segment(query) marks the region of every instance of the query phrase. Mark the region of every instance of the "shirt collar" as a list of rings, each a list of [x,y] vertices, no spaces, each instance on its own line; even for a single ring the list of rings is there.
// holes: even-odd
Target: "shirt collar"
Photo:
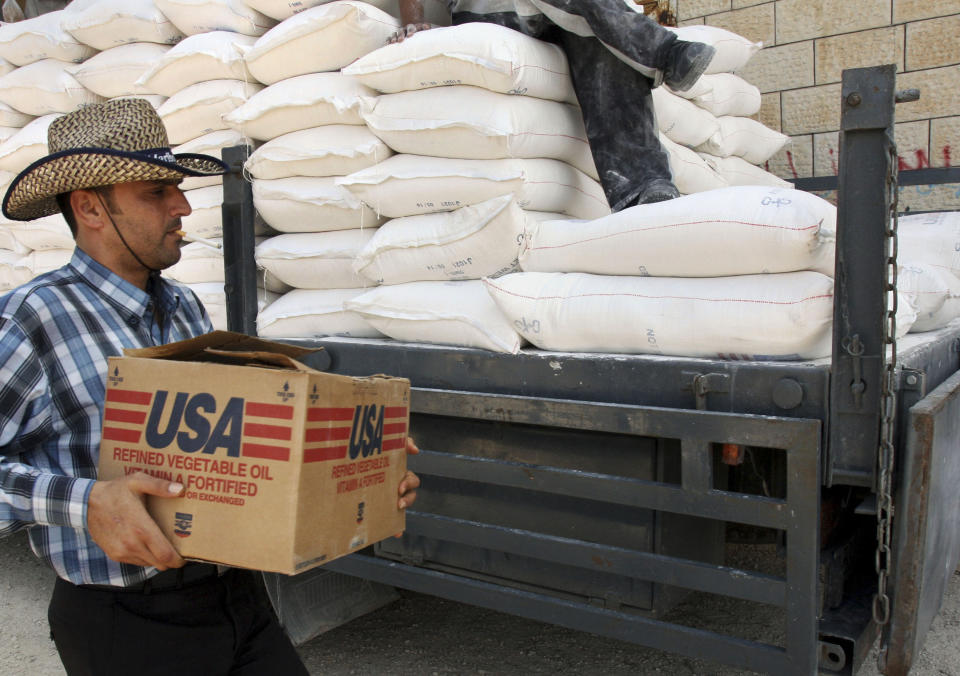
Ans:
[[[148,308],[151,301],[150,294],[131,283],[101,264],[77,246],[69,264],[80,277],[127,317],[143,318],[152,312]],[[175,311],[180,301],[179,296],[170,284],[164,283],[161,293],[162,301],[168,313]]]

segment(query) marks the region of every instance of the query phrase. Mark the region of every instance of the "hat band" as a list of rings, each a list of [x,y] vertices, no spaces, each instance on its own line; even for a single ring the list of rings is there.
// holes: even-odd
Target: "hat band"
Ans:
[[[150,149],[136,152],[131,154],[140,154],[147,158],[152,159],[156,161],[168,163],[174,163],[177,161],[171,149],[167,147],[168,148],[162,148]]]
[[[169,147],[154,148],[150,149],[125,150],[103,147],[77,147],[54,152],[32,164],[29,169],[52,160],[73,155],[93,155],[116,156],[162,165],[178,165],[178,160]]]

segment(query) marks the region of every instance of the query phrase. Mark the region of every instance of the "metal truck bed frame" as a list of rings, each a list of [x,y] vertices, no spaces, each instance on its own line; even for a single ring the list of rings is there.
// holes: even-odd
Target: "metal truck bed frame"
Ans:
[[[876,528],[869,498],[876,485],[887,265],[883,245],[896,166],[892,143],[895,70],[892,66],[844,72],[833,359],[810,362],[742,362],[633,355],[572,354],[525,350],[518,355],[390,341],[337,339],[291,342],[325,347],[307,362],[316,367],[355,376],[383,372],[412,380],[411,431],[423,450],[408,460],[425,481],[415,510],[409,510],[405,537],[332,562],[317,571],[318,580],[334,571],[662,649],[772,674],[855,673],[878,632],[868,601],[850,591],[837,610],[823,600],[833,557],[843,554],[821,542],[824,497],[837,489],[864,500],[853,520],[862,529]],[[242,174],[244,148],[223,152],[233,172],[225,177],[224,236],[229,328],[255,335],[256,299],[252,197]],[[900,343],[897,418],[910,421],[910,409],[942,382],[934,412],[952,407],[960,382],[949,377],[960,368],[960,324]],[[783,609],[782,646],[669,622],[670,607],[682,597],[678,589],[716,594]],[[785,552],[785,573],[776,574],[728,566],[723,559],[723,532],[727,522],[776,531]],[[913,615],[894,620],[893,647],[918,647],[942,596],[923,586],[917,564],[900,571],[894,592]],[[770,454],[782,482],[767,494],[730,488],[725,453],[740,447]],[[267,578],[275,603],[293,604],[289,617],[309,615],[310,573],[287,579]],[[930,532],[943,532],[960,507],[952,506],[931,518]],[[923,459],[926,455],[903,450],[918,437],[903,424],[901,454]],[[937,555],[955,567],[960,544]],[[903,475],[903,486],[924,475],[921,468]],[[863,352],[844,350],[859,335]],[[945,443],[930,428],[921,440]],[[926,504],[913,504],[918,519],[929,513]]]

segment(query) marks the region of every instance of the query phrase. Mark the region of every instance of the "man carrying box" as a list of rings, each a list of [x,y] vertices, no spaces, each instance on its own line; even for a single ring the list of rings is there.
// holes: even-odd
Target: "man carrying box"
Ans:
[[[267,605],[252,573],[233,569],[219,576],[217,566],[183,561],[144,508],[144,496],[177,497],[184,489],[180,484],[138,473],[110,481],[96,481],[104,401],[107,359],[127,348],[142,348],[199,336],[213,329],[208,316],[192,290],[160,278],[159,272],[180,260],[180,221],[191,209],[178,185],[185,176],[222,175],[226,167],[213,156],[171,154],[163,122],[145,100],[121,99],[87,107],[54,120],[48,131],[50,154],[18,174],[3,199],[2,212],[13,220],[32,220],[61,210],[78,244],[69,265],[40,277],[0,298],[0,536],[27,528],[33,551],[58,574],[49,613],[52,634],[68,674],[306,674],[304,666]],[[409,471],[399,486],[399,509],[414,502],[419,479]],[[407,452],[417,452],[408,439]]]

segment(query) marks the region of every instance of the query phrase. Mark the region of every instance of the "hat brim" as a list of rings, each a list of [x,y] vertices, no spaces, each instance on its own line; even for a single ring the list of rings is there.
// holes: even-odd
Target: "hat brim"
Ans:
[[[227,168],[223,162],[213,156],[198,154],[185,154],[171,155],[173,162],[141,154],[107,149],[83,148],[55,153],[36,161],[25,169],[11,182],[2,203],[2,212],[8,219],[22,221],[32,220],[59,212],[56,195],[72,191],[127,182],[176,179],[191,176],[210,176],[226,174]]]

